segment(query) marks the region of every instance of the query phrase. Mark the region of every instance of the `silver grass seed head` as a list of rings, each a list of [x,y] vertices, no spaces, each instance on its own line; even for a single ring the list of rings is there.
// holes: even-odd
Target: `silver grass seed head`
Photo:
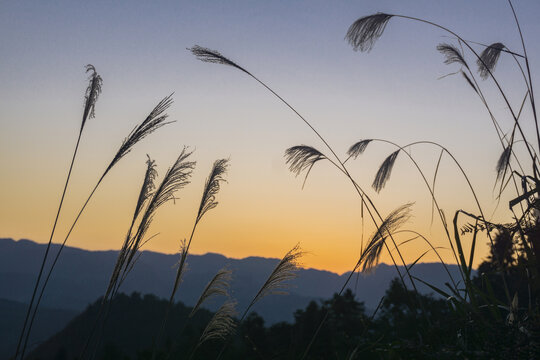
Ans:
[[[135,218],[137,217],[146,202],[151,198],[152,194],[155,189],[155,181],[157,177],[157,173],[155,161],[151,159],[147,153],[147,162],[146,160],[147,168],[145,174],[144,180],[141,189],[137,203],[135,213]]]
[[[393,15],[382,13],[377,13],[369,16],[362,17],[355,21],[349,28],[345,37],[345,38],[353,48],[354,51],[368,52],[371,51],[375,43],[382,35],[388,22]]]
[[[372,186],[377,192],[380,192],[384,187],[386,183],[389,179],[394,165],[397,157],[401,149],[398,149],[387,157],[383,162],[378,170],[374,180]]]
[[[234,318],[237,314],[236,309],[236,301],[230,300],[226,302],[218,309],[205,328],[199,340],[199,345],[209,340],[224,340],[235,331],[236,325]]]
[[[204,190],[197,216],[197,222],[204,216],[204,214],[210,210],[215,208],[218,204],[216,197],[220,189],[221,182],[226,182],[224,176],[228,170],[229,164],[229,159],[219,159],[214,162],[212,169],[209,176],[206,181]]]
[[[493,71],[494,71],[499,58],[502,51],[505,47],[505,45],[499,42],[490,45],[484,49],[480,55],[480,59],[477,60],[478,69],[480,76],[484,80],[488,78]]]
[[[352,145],[347,152],[347,154],[355,159],[364,152],[369,144],[372,140],[373,139],[366,139],[359,141]]]
[[[296,176],[300,175],[303,171],[308,170],[318,161],[327,158],[321,152],[314,148],[310,146],[304,145],[297,145],[299,146],[294,146],[286,150],[285,153],[286,162],[289,166],[289,170],[297,175]]]
[[[289,281],[297,277],[297,272],[299,269],[299,259],[305,254],[301,250],[300,246],[298,244],[288,252],[277,265],[255,298],[253,304],[268,295],[287,295],[286,289],[290,287]]]
[[[189,316],[192,317],[198,310],[202,304],[208,300],[217,296],[229,296],[228,292],[232,278],[232,271],[226,267],[219,270],[217,274],[212,278],[203,291],[196,304],[193,308]]]
[[[463,66],[469,70],[469,67],[464,58],[463,55],[458,48],[451,44],[443,43],[437,46],[438,51],[446,57],[444,63],[448,65],[455,63],[457,63]]]
[[[106,173],[110,171],[118,161],[120,161],[123,157],[129,153],[136,144],[147,136],[163,126],[172,123],[171,121],[167,122],[168,115],[163,113],[173,104],[172,94],[163,99],[157,104],[146,118],[137,126],[133,129],[123,141],[119,149],[110,164],[106,170]]]
[[[198,59],[203,62],[219,64],[231,66],[240,70],[250,75],[252,75],[248,71],[239,65],[224,56],[218,51],[202,47],[198,45],[194,45],[193,47],[187,49]]]
[[[496,180],[498,181],[502,179],[503,179],[510,162],[512,151],[512,145],[510,144],[510,145],[506,146],[500,156],[497,162],[496,168],[497,176]]]
[[[384,247],[386,239],[402,225],[410,219],[412,203],[408,203],[397,208],[388,215],[372,236],[368,244],[361,254],[358,264],[362,266],[362,272],[369,272],[375,268],[379,261],[382,250]]]
[[[95,67],[89,63],[85,68],[86,69],[86,73],[90,73],[88,77],[89,83],[85,93],[84,108],[81,130],[84,126],[88,118],[95,118],[95,105],[100,94],[102,89],[102,80],[101,76],[97,73]]]

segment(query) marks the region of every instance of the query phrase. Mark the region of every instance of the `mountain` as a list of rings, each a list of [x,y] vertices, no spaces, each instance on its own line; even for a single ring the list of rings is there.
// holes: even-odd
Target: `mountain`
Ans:
[[[27,309],[27,305],[19,302],[4,299],[0,299],[0,359],[6,359],[14,353],[17,344],[19,333],[23,323]],[[29,340],[29,344],[35,345],[43,342],[48,339],[51,335],[63,329],[70,320],[77,315],[78,312],[74,310],[52,309],[45,307],[41,309],[36,317],[35,326],[32,335]]]
[[[42,307],[67,310],[67,314],[81,311],[103,294],[107,285],[118,251],[90,251],[66,246],[58,262],[42,301]],[[209,253],[204,255],[188,255],[188,270],[178,291],[178,300],[189,306],[194,304],[205,286],[220,268],[227,266],[233,270],[232,295],[237,301],[240,312],[247,305],[279,261],[279,259],[252,257],[241,259],[230,259],[218,254]],[[312,269],[301,269],[298,273],[298,278],[293,281],[288,296],[270,296],[263,299],[253,308],[270,324],[282,321],[292,321],[294,311],[305,307],[312,299],[328,299],[341,288],[349,273],[340,275],[332,272]],[[5,239],[0,239],[0,298],[24,303],[29,300],[46,245],[26,240]],[[168,297],[176,272],[175,266],[180,256],[144,251],[120,291],[126,293],[138,292],[144,294],[150,293],[160,297]],[[370,275],[354,274],[350,286],[357,295],[357,299],[365,302],[367,309],[375,309],[391,280],[398,275],[393,266],[380,264]],[[450,279],[440,263],[422,263],[415,265],[411,272],[416,276],[436,286],[442,287]],[[206,305],[212,311],[220,305],[221,298]],[[448,266],[453,277],[458,278],[459,269],[455,266]],[[432,292],[424,285],[418,284],[419,290],[425,293]],[[60,246],[52,245],[51,254],[56,254]],[[0,318],[4,318],[5,312],[0,309]]]

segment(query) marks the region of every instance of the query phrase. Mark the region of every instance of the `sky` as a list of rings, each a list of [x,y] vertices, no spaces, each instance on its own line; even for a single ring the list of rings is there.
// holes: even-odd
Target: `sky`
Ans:
[[[164,97],[174,92],[174,104],[167,112],[173,122],[145,139],[112,170],[96,193],[67,244],[92,250],[119,249],[127,231],[144,173],[147,154],[156,161],[161,177],[185,145],[191,148],[197,164],[189,185],[177,193],[178,199],[159,210],[149,234],[160,234],[146,245],[146,249],[174,254],[191,231],[205,180],[215,159],[230,158],[230,168],[218,197],[219,204],[199,225],[191,250],[195,254],[213,252],[236,258],[251,256],[281,257],[298,242],[305,252],[303,266],[339,272],[350,270],[358,259],[362,238],[365,242],[375,229],[368,219],[360,217],[360,201],[349,181],[328,163],[318,162],[302,190],[303,178],[290,173],[283,156],[288,147],[303,144],[328,152],[322,143],[298,117],[254,80],[232,67],[199,62],[187,49],[196,44],[217,50],[250,71],[292,104],[325,138],[343,159],[349,146],[364,138],[381,138],[403,145],[425,139],[445,146],[457,158],[471,180],[486,214],[494,221],[509,220],[506,202],[514,195],[508,192],[498,204],[494,191],[495,165],[502,149],[486,110],[461,76],[440,77],[459,70],[458,65],[447,66],[435,47],[440,43],[456,43],[447,33],[424,24],[397,18],[391,19],[384,33],[370,53],[354,52],[344,38],[349,25],[359,17],[380,11],[423,18],[451,28],[467,40],[489,43],[502,42],[517,53],[523,50],[507,1],[302,1],[235,1],[222,2],[204,1],[89,1],[0,1],[0,212],[0,236],[47,242],[79,129],[87,80],[84,65],[93,64],[103,79],[103,91],[95,107],[96,116],[86,126],[54,242],[61,242],[77,212],[125,136]],[[445,261],[453,261],[439,218],[431,219],[431,197],[417,170],[405,156],[399,157],[387,186],[379,195],[370,188],[378,166],[396,148],[384,143],[372,143],[360,158],[347,163],[352,175],[369,194],[383,216],[404,203],[414,202],[412,219],[402,228],[421,232],[439,249]],[[465,181],[448,157],[444,157],[437,177],[436,196],[449,222],[457,208],[479,213]],[[515,3],[522,27],[533,74],[540,64],[538,1],[524,0]],[[526,90],[513,60],[504,54],[495,72],[515,108],[521,103]],[[420,144],[410,151],[431,182],[439,154],[437,147]],[[505,105],[490,80],[481,84],[502,127],[508,132],[512,123]],[[407,262],[412,262],[429,247],[417,239],[401,248]],[[486,238],[477,248],[476,265],[487,255]],[[434,253],[428,253],[421,261],[437,261]],[[531,121],[524,121],[525,131],[532,133]],[[522,118],[532,119],[528,108]],[[381,260],[388,263],[391,259],[384,253]]]

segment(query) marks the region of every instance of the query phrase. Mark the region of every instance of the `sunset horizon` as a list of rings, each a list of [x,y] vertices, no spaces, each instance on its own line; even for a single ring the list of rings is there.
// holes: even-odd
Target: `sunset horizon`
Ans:
[[[6,264],[0,271],[0,317],[17,308],[6,327],[6,344],[0,343],[0,357],[9,348],[16,360],[39,359],[39,353],[62,358],[127,357],[157,360],[176,354],[181,358],[254,358],[282,354],[287,359],[318,359],[316,353],[351,359],[363,351],[376,357],[400,343],[399,358],[410,348],[418,354],[477,354],[487,348],[508,350],[522,346],[532,355],[540,310],[540,157],[540,129],[534,93],[540,61],[539,25],[540,1],[366,1],[333,4],[322,0],[256,2],[237,0],[216,3],[166,0],[155,2],[45,2],[33,0],[0,3],[0,124],[0,200],[0,238]],[[120,319],[134,312],[157,328],[140,330],[118,319],[105,326],[111,305],[124,302]],[[219,306],[212,302],[189,336],[171,340],[175,330],[182,334],[203,303],[214,296],[226,298]],[[42,335],[31,332],[43,299],[51,319]],[[247,331],[258,321],[256,311],[261,311],[260,333]],[[135,333],[129,343],[115,336],[123,331]],[[489,336],[491,331],[513,342],[509,345]],[[264,302],[263,297],[287,294],[291,297]],[[277,349],[290,340],[288,353]],[[148,309],[163,311],[163,318]],[[110,348],[101,336],[112,339]],[[265,333],[259,340],[248,336]]]

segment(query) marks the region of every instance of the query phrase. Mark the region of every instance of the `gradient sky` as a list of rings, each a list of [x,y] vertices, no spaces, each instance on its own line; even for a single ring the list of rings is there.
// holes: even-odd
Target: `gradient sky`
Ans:
[[[374,230],[366,218],[364,232],[360,215],[360,202],[349,182],[327,163],[316,164],[303,191],[301,178],[289,172],[283,157],[285,148],[303,143],[327,151],[313,133],[287,108],[252,79],[230,67],[200,63],[185,49],[195,44],[216,49],[258,76],[298,109],[342,155],[358,139],[383,138],[402,144],[419,140],[432,140],[449,148],[468,173],[485,210],[496,221],[508,220],[506,196],[497,211],[494,193],[495,166],[501,147],[485,110],[461,76],[440,77],[460,68],[446,65],[435,47],[442,42],[453,42],[444,32],[422,24],[394,18],[371,53],[355,53],[344,39],[348,26],[359,17],[379,11],[425,18],[456,30],[466,39],[486,43],[501,42],[521,53],[518,35],[507,1],[369,1],[349,2],[311,1],[170,1],[85,1],[0,1],[0,236],[47,242],[79,127],[86,81],[84,65],[92,63],[104,80],[103,92],[96,106],[96,117],[87,123],[55,241],[60,243],[81,204],[126,135],[165,95],[175,92],[170,118],[177,121],[145,139],[108,175],[67,244],[88,249],[115,249],[121,246],[144,173],[146,153],[155,159],[162,176],[185,144],[192,147],[197,165],[191,184],[176,194],[181,199],[160,209],[150,233],[160,233],[145,248],[168,253],[178,252],[181,240],[189,235],[205,179],[215,158],[231,157],[231,166],[218,200],[221,204],[202,221],[192,247],[192,253],[218,252],[231,257],[259,256],[280,257],[298,242],[307,253],[303,266],[345,272],[356,263],[363,231],[365,240]],[[437,218],[430,226],[430,195],[410,162],[401,155],[386,189],[378,196],[369,188],[379,164],[394,150],[390,145],[372,144],[363,156],[349,165],[354,177],[370,193],[383,216],[401,204],[414,201],[414,216],[405,227],[422,232],[437,246],[448,247]],[[449,221],[457,208],[477,212],[466,184],[446,157],[438,176],[437,195]],[[515,3],[521,21],[533,72],[540,64],[539,22],[540,4],[537,0],[523,0]],[[508,91],[511,103],[517,107],[526,92],[512,59],[503,56],[496,73]],[[502,126],[508,130],[513,123],[491,82],[482,83]],[[439,154],[434,147],[422,146],[411,151],[431,177]],[[418,241],[402,248],[409,263],[428,247]],[[479,244],[477,263],[486,255],[487,245]],[[441,250],[446,260],[451,261],[449,251]],[[423,259],[435,261],[433,253]],[[530,119],[528,109],[522,116]]]

